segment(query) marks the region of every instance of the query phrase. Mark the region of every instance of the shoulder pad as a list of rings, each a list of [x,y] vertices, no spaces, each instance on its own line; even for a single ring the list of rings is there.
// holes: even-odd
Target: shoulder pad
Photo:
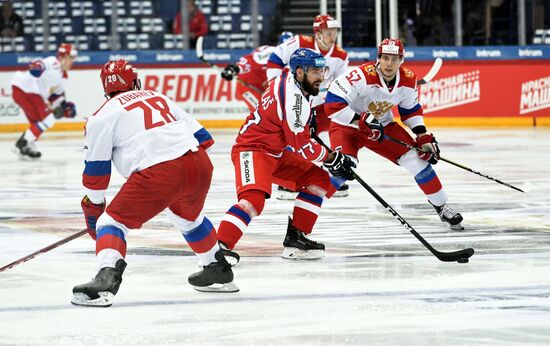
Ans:
[[[380,81],[375,65],[371,63],[367,63],[359,66],[364,75],[367,81],[367,84],[380,84]]]
[[[314,49],[314,40],[312,37],[303,35],[299,35],[300,41],[300,47],[303,48],[309,48]]]
[[[410,70],[406,68],[401,66],[400,69],[400,80],[399,85],[407,87],[414,88],[416,84],[416,75]]]
[[[336,45],[334,50],[333,51],[332,56],[335,57],[340,58],[343,60],[345,60],[347,58],[348,54],[344,49],[337,45]]]

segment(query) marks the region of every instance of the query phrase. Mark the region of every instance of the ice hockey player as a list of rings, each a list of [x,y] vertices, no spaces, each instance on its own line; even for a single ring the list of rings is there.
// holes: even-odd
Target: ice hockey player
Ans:
[[[326,70],[326,60],[321,54],[310,49],[298,48],[290,58],[291,73],[286,72],[269,83],[269,87],[263,95],[256,110],[248,116],[239,132],[232,150],[232,160],[235,168],[237,203],[231,206],[223,218],[218,230],[218,237],[223,248],[233,249],[245,231],[252,219],[262,213],[265,201],[271,194],[272,183],[276,183],[299,192],[294,205],[293,216],[289,220],[282,257],[289,259],[316,259],[324,256],[325,245],[309,239],[305,236],[311,233],[321,208],[324,198],[330,198],[341,184],[351,176],[351,168],[355,165],[350,159],[339,152],[329,154],[325,148],[310,138],[309,124],[312,112],[310,99],[317,95]],[[321,162],[335,177],[331,175],[313,162]],[[287,145],[295,151],[284,150]]]
[[[461,230],[463,217],[447,205],[447,196],[437,175],[432,166],[438,162],[440,149],[436,140],[432,133],[428,133],[424,123],[422,107],[418,100],[415,73],[402,66],[404,59],[404,48],[401,40],[385,38],[378,47],[378,55],[376,64],[369,63],[358,66],[335,80],[330,87],[326,98],[325,109],[332,120],[330,135],[332,145],[356,160],[359,149],[365,147],[407,169],[438,214],[441,220],[449,224],[453,230]],[[406,130],[394,121],[391,109],[397,104],[401,120],[417,137],[413,139]],[[422,149],[424,153],[411,150],[400,144],[385,139],[385,135],[398,139]]]
[[[289,60],[293,53],[299,48],[307,48],[315,50],[324,56],[327,62],[327,70],[325,79],[321,85],[319,95],[313,98],[312,103],[316,113],[315,122],[317,135],[330,147],[330,143],[328,133],[330,124],[330,120],[325,113],[323,105],[325,101],[326,93],[328,87],[334,79],[347,71],[349,61],[347,52],[337,45],[336,42],[341,27],[339,22],[329,15],[318,15],[314,18],[313,25],[314,37],[301,35],[297,35],[282,44],[278,45],[269,59],[267,66],[267,78],[270,80],[280,75],[285,67],[289,64]],[[280,187],[277,192],[277,199],[294,199],[297,194]],[[344,183],[334,197],[344,197],[348,195],[348,185]]]
[[[11,81],[13,99],[26,115],[30,125],[16,142],[14,151],[23,158],[37,159],[41,157],[41,153],[36,148],[35,143],[43,133],[54,125],[56,120],[63,117],[72,118],[76,116],[76,108],[74,103],[65,101],[65,86],[68,76],[68,72],[71,68],[77,56],[77,51],[71,44],[63,43],[57,48],[57,56],[52,56],[36,60],[31,63],[27,71],[17,71]]]
[[[235,78],[239,78],[239,83],[237,83],[236,95],[246,103],[251,113],[254,111],[263,92],[267,86],[267,77],[266,72],[268,59],[276,46],[262,45],[249,54],[242,56],[236,64],[228,64],[221,73],[221,77],[229,81]],[[286,31],[281,33],[279,40],[279,45],[294,36],[291,32]]]
[[[213,143],[212,137],[197,121],[181,109],[169,98],[155,91],[143,90],[136,70],[125,60],[108,61],[102,68],[100,76],[107,100],[89,119],[85,128],[85,166],[83,174],[83,183],[86,193],[81,203],[89,233],[96,242],[97,267],[99,271],[91,282],[74,287],[72,303],[76,305],[101,306],[110,306],[119,288],[126,265],[126,238],[130,229],[138,229],[147,221],[166,209],[169,219],[183,235],[203,266],[202,270],[191,275],[188,280],[195,289],[203,291],[236,292],[231,267],[219,251],[217,235],[213,225],[202,212],[206,196],[210,187],[213,167],[206,151]],[[106,208],[105,196],[111,174],[111,161],[127,181]]]

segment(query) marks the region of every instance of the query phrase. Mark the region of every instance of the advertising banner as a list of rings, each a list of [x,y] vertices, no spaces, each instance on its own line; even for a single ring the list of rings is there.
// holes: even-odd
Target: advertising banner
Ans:
[[[516,125],[534,125],[537,118],[536,125],[550,125],[550,60],[469,61],[444,61],[442,68],[432,81],[426,85],[419,87],[419,99],[424,109],[427,124],[432,120],[439,126]],[[167,95],[206,126],[215,127],[238,127],[248,114],[248,109],[235,93],[237,83],[224,81],[216,70],[207,67],[187,66],[168,66],[158,67],[147,65],[138,69],[144,89],[156,90]],[[57,129],[80,129],[83,121],[93,113],[105,100],[99,78],[99,68],[85,67],[70,70],[66,98],[76,104],[78,115],[75,119],[61,119],[56,126]],[[18,124],[17,131],[27,123],[25,116],[12,99],[10,80],[17,68],[0,71],[0,131],[14,131],[13,127],[8,125]],[[431,61],[411,62],[406,60],[404,66],[416,73],[418,79],[425,75],[432,65]]]

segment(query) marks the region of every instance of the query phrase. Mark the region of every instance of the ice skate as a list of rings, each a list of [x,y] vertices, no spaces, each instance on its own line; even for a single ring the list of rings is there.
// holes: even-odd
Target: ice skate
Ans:
[[[441,206],[436,206],[432,204],[439,216],[442,222],[447,222],[452,230],[464,230],[464,228],[461,224],[463,218],[461,214],[452,210],[446,203]]]
[[[281,186],[278,186],[278,188],[276,194],[276,198],[279,200],[293,200],[297,198],[298,192],[296,192]]]
[[[332,198],[333,197],[347,197],[349,194],[349,185],[345,183],[333,194]]]
[[[14,152],[22,158],[25,159],[37,159],[41,157],[41,153],[37,150],[34,144],[24,139],[24,133],[17,141],[15,144]]]
[[[292,220],[289,216],[289,221],[286,235],[283,243],[284,249],[281,257],[287,259],[293,259],[298,260],[302,259],[306,260],[319,259],[324,257],[325,245],[311,240],[306,237],[303,232],[292,225]]]
[[[232,267],[236,265],[240,261],[240,257],[238,253],[235,252],[230,250],[223,242],[219,241],[218,242],[221,253],[222,253],[225,259]]]
[[[229,293],[238,292],[239,288],[233,283],[234,276],[230,264],[226,261],[222,251],[218,251],[215,255],[217,262],[213,262],[206,266],[204,266],[202,270],[189,276],[188,281],[196,291],[206,292]]]
[[[73,293],[74,295],[71,303],[75,305],[99,307],[108,307],[112,305],[113,297],[118,292],[122,279],[122,275],[126,266],[126,262],[122,259],[119,259],[114,268],[102,268],[98,273],[93,280],[85,284],[80,285],[73,287]]]

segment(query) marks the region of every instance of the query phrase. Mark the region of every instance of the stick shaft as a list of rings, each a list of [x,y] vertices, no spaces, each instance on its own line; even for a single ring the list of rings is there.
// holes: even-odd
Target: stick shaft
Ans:
[[[440,156],[440,160],[448,163],[465,170],[483,177],[496,182],[505,186],[509,187],[518,191],[524,193],[524,191],[510,184],[501,181],[497,179],[482,173],[474,170],[470,168],[455,162]],[[424,152],[419,148],[415,147],[407,143],[389,136],[385,135],[384,138],[390,140],[394,142],[402,145],[410,149],[416,150],[418,152]]]
[[[437,250],[429,243],[401,216],[379,195],[353,170],[353,177],[388,211],[412,234],[436,257],[441,261],[452,262],[456,261],[461,258],[469,258],[474,254],[474,250],[470,248],[451,252],[441,252]],[[332,149],[327,146],[317,135],[313,134],[311,137],[328,150],[326,151],[332,152]]]
[[[87,229],[85,229],[78,232],[60,240],[48,246],[34,252],[17,260],[6,265],[0,268],[0,272],[4,271],[29,260],[33,258],[42,253],[44,253],[56,248],[83,235],[87,233]]]

